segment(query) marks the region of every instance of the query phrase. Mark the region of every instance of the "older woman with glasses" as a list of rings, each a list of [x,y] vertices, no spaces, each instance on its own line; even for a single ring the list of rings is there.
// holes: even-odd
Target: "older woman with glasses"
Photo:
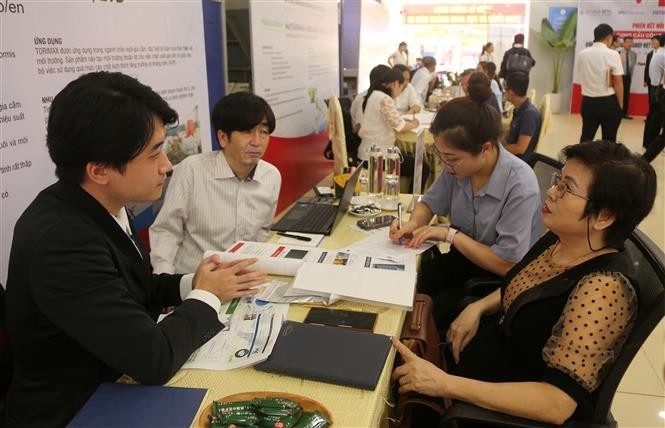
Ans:
[[[440,329],[445,329],[455,317],[454,308],[457,301],[463,294],[463,285],[469,278],[481,276],[503,277],[514,264],[522,258],[542,234],[540,190],[535,175],[529,166],[503,148],[499,142],[501,123],[499,113],[487,103],[492,95],[489,79],[483,73],[473,73],[469,79],[468,97],[454,99],[442,106],[431,125],[434,142],[432,149],[438,156],[445,169],[416,206],[408,222],[399,229],[396,223],[391,226],[390,235],[393,240],[409,247],[417,247],[426,240],[444,241],[450,243],[450,251],[422,263],[418,280],[418,289],[434,298],[434,316]],[[443,227],[429,226],[434,214],[448,216],[452,225]]]
[[[543,208],[543,223],[549,230],[505,277],[501,288],[486,297],[467,306],[452,324],[446,335],[456,364],[446,373],[414,355],[399,342],[393,342],[407,362],[395,370],[393,377],[400,382],[400,392],[415,391],[428,395],[449,397],[513,415],[560,425],[574,414],[576,420],[590,421],[590,396],[602,381],[607,370],[621,350],[638,310],[633,265],[623,246],[625,240],[652,208],[656,193],[656,173],[641,156],[632,153],[623,145],[605,141],[581,143],[564,148],[563,153],[567,160],[560,174],[556,174]],[[495,314],[494,319],[479,329],[481,315]]]

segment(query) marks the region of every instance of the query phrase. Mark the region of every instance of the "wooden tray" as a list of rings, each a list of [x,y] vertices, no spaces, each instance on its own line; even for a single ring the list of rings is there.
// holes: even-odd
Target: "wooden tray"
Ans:
[[[215,401],[226,402],[249,400],[256,398],[277,397],[292,400],[298,403],[304,410],[309,412],[318,411],[324,415],[332,424],[332,413],[323,405],[316,401],[306,397],[294,394],[282,392],[257,391],[245,392],[233,394]],[[212,401],[208,406],[204,408],[199,417],[197,426],[201,428],[207,428],[209,424],[208,421],[208,416],[212,414]]]

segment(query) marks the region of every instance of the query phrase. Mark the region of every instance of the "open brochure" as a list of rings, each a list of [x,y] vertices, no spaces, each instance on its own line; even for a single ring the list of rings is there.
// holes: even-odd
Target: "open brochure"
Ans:
[[[283,322],[287,316],[289,305],[263,302],[251,298],[235,299],[221,307],[219,318],[225,328],[194,352],[184,364],[182,368],[192,368],[218,370],[228,370],[255,364],[266,360],[271,353]]]
[[[265,285],[258,298],[273,301],[283,301],[298,302],[300,299],[279,300],[279,296],[318,296],[324,298],[329,295],[331,300],[339,296],[349,299],[410,309],[412,304],[416,275],[415,256],[411,255],[398,260],[389,257],[335,250],[243,241],[239,241],[226,252],[207,251],[204,256],[218,255],[223,262],[252,257],[258,258],[255,268],[264,270],[271,275],[294,276],[295,280],[291,289],[274,292],[274,284]]]

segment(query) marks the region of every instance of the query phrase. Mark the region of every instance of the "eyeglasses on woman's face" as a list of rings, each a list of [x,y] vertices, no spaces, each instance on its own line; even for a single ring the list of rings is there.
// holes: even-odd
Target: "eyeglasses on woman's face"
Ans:
[[[453,161],[449,161],[445,158],[443,153],[440,152],[437,148],[435,144],[430,145],[432,153],[437,156],[442,163],[447,167],[453,169],[457,167],[462,163],[464,159],[463,158]]]
[[[563,179],[560,171],[557,171],[552,174],[550,185],[554,188],[556,197],[559,199],[563,198],[567,193],[585,200],[591,201],[591,198],[579,194],[572,191],[567,181]]]

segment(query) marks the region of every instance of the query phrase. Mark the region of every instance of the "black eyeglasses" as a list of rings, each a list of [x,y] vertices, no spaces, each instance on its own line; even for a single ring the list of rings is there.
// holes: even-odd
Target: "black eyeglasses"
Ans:
[[[572,195],[583,199],[591,202],[591,198],[576,193],[571,190],[567,182],[563,181],[560,171],[555,171],[552,176],[550,184],[555,190],[557,198],[560,199],[564,197],[566,193],[570,193]]]
[[[438,157],[441,162],[446,166],[453,169],[460,165],[463,161],[465,159],[460,159],[454,162],[449,162],[445,159],[443,154],[438,150],[434,144],[433,143],[430,147],[433,154]]]

